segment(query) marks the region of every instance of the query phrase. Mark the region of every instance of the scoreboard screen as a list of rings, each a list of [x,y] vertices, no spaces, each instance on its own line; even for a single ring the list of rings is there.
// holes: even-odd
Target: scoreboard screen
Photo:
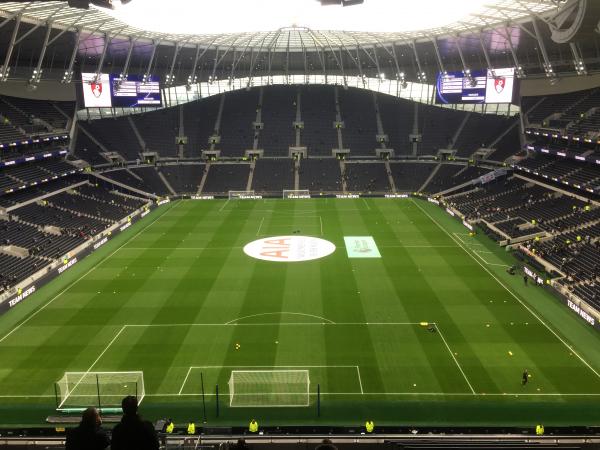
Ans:
[[[158,77],[154,76],[149,77],[144,83],[141,77],[128,75],[127,79],[121,80],[116,75],[111,75],[112,95],[112,103],[113,107],[126,107],[149,106],[161,106],[161,95],[159,81]]]
[[[461,104],[465,103],[472,104],[495,103],[512,103],[515,87],[514,67],[506,69],[484,70],[476,70],[471,72],[471,79],[465,76],[462,71],[457,72],[439,73],[437,78],[436,91],[436,103],[441,104]]]
[[[123,107],[154,106],[158,107],[162,105],[159,77],[153,76],[143,82],[141,77],[134,75],[129,76],[125,79],[120,79],[118,75],[112,74],[102,74],[99,80],[94,81],[95,77],[95,73],[82,73],[82,87],[85,107]]]

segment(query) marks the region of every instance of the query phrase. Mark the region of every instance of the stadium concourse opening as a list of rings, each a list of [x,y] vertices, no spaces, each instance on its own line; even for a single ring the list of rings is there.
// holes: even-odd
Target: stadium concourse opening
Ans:
[[[375,444],[391,447],[434,446],[592,447],[600,444],[600,210],[600,80],[597,54],[600,2],[499,0],[419,3],[404,11],[397,0],[368,0],[346,7],[311,0],[192,2],[173,1],[166,9],[144,0],[90,6],[60,1],[0,3],[0,424],[0,445],[60,448],[89,428],[102,442],[128,440],[133,422],[155,448],[219,447],[246,438],[237,447],[270,445],[277,439],[300,447]],[[197,17],[213,18],[198,30]]]

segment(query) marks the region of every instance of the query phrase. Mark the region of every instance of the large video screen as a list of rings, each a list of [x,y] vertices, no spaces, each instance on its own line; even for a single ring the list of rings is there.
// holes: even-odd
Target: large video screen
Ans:
[[[128,76],[126,80],[120,80],[117,76],[111,75],[112,93],[112,102],[114,107],[126,107],[149,106],[161,106],[161,95],[159,81],[158,77],[154,76],[149,77],[146,82],[142,82],[142,77],[132,75]]]
[[[94,81],[96,74],[94,73],[82,73],[82,81],[83,95],[85,107],[111,107],[112,103],[109,74],[102,74],[98,80]]]
[[[514,67],[505,69],[485,70],[476,70],[471,73],[472,81],[461,72],[450,72],[446,74],[440,73],[438,75],[436,88],[436,103],[441,104],[460,104],[467,103],[472,104],[495,103],[512,103],[515,87]]]
[[[117,75],[111,74],[102,74],[99,80],[94,83],[95,73],[82,73],[82,87],[84,95],[84,101],[85,107],[125,107],[154,106],[158,107],[162,105],[159,77],[153,76],[145,81],[147,82],[142,82],[142,78],[136,75],[132,75],[122,80]]]

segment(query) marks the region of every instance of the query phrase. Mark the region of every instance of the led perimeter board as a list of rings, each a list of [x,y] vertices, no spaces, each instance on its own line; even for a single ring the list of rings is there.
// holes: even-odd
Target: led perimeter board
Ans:
[[[501,103],[512,103],[516,86],[515,79],[514,68],[507,68],[505,69],[485,70],[476,70],[472,71],[470,80],[462,71],[443,73],[438,73],[436,88],[436,104],[466,104]]]

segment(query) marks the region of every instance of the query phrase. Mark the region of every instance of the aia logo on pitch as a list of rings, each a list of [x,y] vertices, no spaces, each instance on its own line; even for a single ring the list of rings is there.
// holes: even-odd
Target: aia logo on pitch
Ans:
[[[102,94],[103,89],[103,85],[104,84],[95,82],[97,83],[92,82],[91,84],[90,82],[90,88],[92,92],[92,93],[96,98],[100,98]]]
[[[505,88],[506,84],[506,78],[504,77],[498,77],[494,79],[494,87],[497,93],[499,94],[503,92]]]
[[[261,239],[251,242],[245,246],[243,250],[245,254],[253,258],[266,261],[283,262],[295,262],[308,261],[323,258],[333,253],[336,248],[334,244],[323,239],[313,237],[301,236],[279,236]]]

